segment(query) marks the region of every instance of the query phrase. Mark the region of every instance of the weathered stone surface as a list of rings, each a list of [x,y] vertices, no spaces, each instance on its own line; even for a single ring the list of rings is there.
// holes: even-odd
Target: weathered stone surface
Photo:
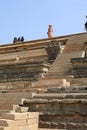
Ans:
[[[17,113],[21,113],[28,112],[29,108],[27,107],[22,107],[17,105],[13,105],[13,110]]]
[[[20,129],[16,126],[12,127],[2,127],[1,125],[0,130],[10,130],[15,129],[13,130],[18,130]]]
[[[39,117],[39,112],[28,112],[27,115],[29,119],[33,119],[34,118],[38,119]]]
[[[84,86],[77,86],[63,87],[57,87],[57,86],[50,88],[47,89],[46,93],[87,93],[87,86],[86,85]],[[85,80],[86,80],[86,79],[85,78]]]
[[[4,126],[8,127],[13,126],[21,126],[21,124],[25,126],[26,124],[27,126],[26,120],[22,120],[24,119],[16,121],[12,120],[2,119],[0,119],[0,126]]]
[[[32,123],[32,125],[37,123],[38,125],[38,119],[34,118],[30,119],[27,120],[27,125],[31,125]]]
[[[28,126],[17,126],[5,127],[0,127],[0,130],[38,130],[38,126],[37,123],[35,124],[32,125],[32,124]]]
[[[27,112],[20,114],[22,113],[17,113],[13,112],[15,113],[8,113],[2,114],[2,118],[12,120],[18,120],[27,119],[27,115],[28,113]]]
[[[52,98],[57,99],[87,99],[87,93],[51,93],[47,94],[49,93],[45,93],[43,94],[35,94],[33,97],[33,98],[38,99],[54,99]]]
[[[46,88],[47,89],[49,87],[55,86],[66,87],[67,86],[67,82],[66,79],[61,78],[61,79],[54,78],[52,79],[53,78],[47,79],[46,78],[44,79],[45,78],[42,79],[37,82],[33,82],[32,85],[33,87]]]
[[[15,106],[13,110],[8,114],[4,114],[0,120],[0,126],[4,126],[0,128],[2,129],[0,130],[8,130],[12,129],[17,130],[32,129],[37,130],[38,126],[38,113],[34,113],[35,112],[35,111],[40,112],[40,117],[39,126],[44,128],[48,127],[49,128],[68,129],[72,130],[73,129],[80,130],[80,129],[84,130],[87,129],[87,93],[86,95],[87,89],[87,83],[86,78],[79,80],[79,78],[76,80],[72,75],[71,77],[70,73],[73,68],[72,64],[70,62],[71,58],[83,58],[84,47],[84,43],[87,39],[87,33],[81,33],[83,34],[65,36],[61,37],[58,37],[50,39],[45,39],[36,41],[22,43],[20,44],[0,46],[0,86],[2,95],[0,97],[0,103],[1,111],[4,111],[4,106],[5,108],[8,103],[7,107],[8,109],[6,111],[12,107],[12,104],[19,104],[22,106],[27,107],[29,108],[24,109],[26,108],[17,107]],[[57,51],[56,52],[57,56],[56,54],[55,61],[53,58],[51,62],[50,56],[46,53],[46,48],[48,44],[53,42],[53,40],[57,42],[57,46],[60,45],[60,50],[62,47],[62,52],[61,49],[59,55]],[[47,90],[47,88],[51,88],[52,87],[59,87],[55,89],[53,88],[48,90],[49,93],[42,94],[34,94],[28,97],[28,95],[24,94],[23,98],[25,99],[21,100],[23,92],[25,91],[30,92],[28,91],[33,91],[38,93],[43,92]],[[29,111],[34,112],[32,113],[28,113],[26,116],[21,114],[23,114],[27,112],[25,111]],[[5,93],[11,93],[8,97]],[[17,93],[14,95],[13,93],[13,99],[12,97],[12,93],[10,92]],[[80,67],[84,65],[81,62]],[[14,109],[17,113],[15,115]],[[19,92],[22,94],[17,94]],[[86,67],[86,64],[83,66]],[[51,63],[50,65],[49,67],[49,63]],[[54,49],[53,52],[54,54]],[[52,51],[51,54],[52,56]]]
[[[10,113],[4,113],[2,114],[2,118],[12,120],[16,120],[29,119],[38,119],[39,117],[39,112],[24,112],[20,113],[16,112],[12,112]]]
[[[29,130],[33,129],[36,130],[38,129],[38,125],[39,113],[37,112],[38,113],[35,112],[31,113],[33,112],[29,113],[31,112],[27,113],[29,112],[19,113],[14,112],[10,113],[7,113],[2,115],[2,119],[0,119],[0,130],[13,130],[11,129],[18,130],[26,130],[24,129]]]
[[[76,129],[85,128],[86,126],[82,125],[85,123],[86,125],[87,121],[87,97],[86,93],[54,93],[46,93],[42,94],[35,94],[33,95],[33,99],[28,99],[24,101],[24,106],[30,107],[29,108],[29,110],[32,111],[36,111],[40,112],[40,118],[39,116],[40,121],[39,123],[39,127],[43,127],[46,128],[46,127],[50,128],[71,129],[71,128]]]
[[[79,77],[80,78],[87,77],[87,57],[82,57],[84,58],[72,58],[71,61],[73,67],[71,71],[71,74],[75,76],[75,78]]]
[[[12,63],[2,64],[0,64],[0,71],[1,69],[0,76],[0,82],[12,82],[24,80],[22,81],[28,81],[37,80],[39,76],[40,77],[42,75],[46,74],[48,71],[49,66],[50,68],[50,64],[46,63],[42,62],[44,61],[31,62],[28,61],[24,62],[19,62],[15,63],[15,67],[13,62],[13,65]]]
[[[52,129],[51,127],[51,129],[39,128],[37,129],[40,130],[67,130],[65,129]]]

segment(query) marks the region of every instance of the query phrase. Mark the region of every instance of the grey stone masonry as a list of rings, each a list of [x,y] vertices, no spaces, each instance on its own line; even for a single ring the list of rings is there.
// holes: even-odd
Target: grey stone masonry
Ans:
[[[72,130],[86,130],[87,128],[87,94],[85,93],[66,93],[62,92],[60,93],[51,93],[35,94],[33,95],[33,99],[25,99],[23,105],[24,106],[29,107],[29,111],[34,112],[36,111],[40,113],[39,122],[39,127],[42,128],[52,128]],[[57,91],[57,88],[56,89]]]

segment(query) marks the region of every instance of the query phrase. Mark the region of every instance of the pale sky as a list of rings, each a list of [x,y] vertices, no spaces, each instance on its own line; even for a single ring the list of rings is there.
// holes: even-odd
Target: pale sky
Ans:
[[[0,0],[0,44],[3,44],[12,43],[14,37],[19,37],[24,36],[25,40],[34,40],[43,38],[47,38],[47,34],[48,26],[49,24],[53,25],[54,32],[54,36],[60,36],[78,33],[85,32],[84,27],[84,23],[86,22],[86,18],[85,17],[87,14],[87,0]]]

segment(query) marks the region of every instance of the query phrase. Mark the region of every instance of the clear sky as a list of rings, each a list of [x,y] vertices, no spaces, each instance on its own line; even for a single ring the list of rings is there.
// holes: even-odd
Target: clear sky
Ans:
[[[59,36],[77,33],[85,32],[84,27],[84,23],[86,22],[86,18],[85,17],[87,14],[87,0],[0,0],[0,44],[3,44],[12,43],[13,39],[15,36],[18,37],[24,36],[25,40],[32,40],[44,38],[47,38],[47,32],[49,23],[50,24],[52,24],[54,29],[54,36]]]

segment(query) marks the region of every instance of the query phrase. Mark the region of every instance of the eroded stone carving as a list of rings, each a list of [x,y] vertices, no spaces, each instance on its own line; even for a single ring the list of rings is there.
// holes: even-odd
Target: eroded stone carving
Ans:
[[[51,61],[56,59],[57,54],[61,53],[60,52],[60,43],[59,45],[57,41],[50,41],[52,42],[48,44],[46,48],[46,50],[48,54],[49,58],[47,59]]]

